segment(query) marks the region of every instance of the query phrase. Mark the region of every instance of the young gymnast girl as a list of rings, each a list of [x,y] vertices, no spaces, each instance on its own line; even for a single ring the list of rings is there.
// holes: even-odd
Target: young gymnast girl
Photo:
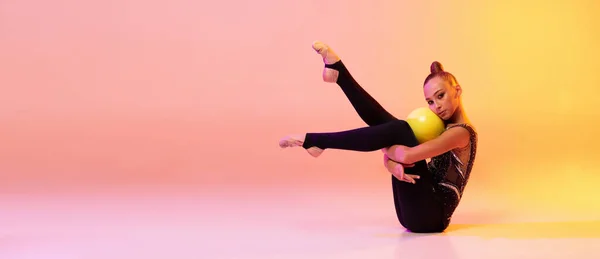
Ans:
[[[463,108],[461,97],[462,89],[453,75],[445,71],[439,62],[433,62],[423,87],[424,96],[429,108],[445,122],[445,131],[435,139],[419,144],[407,121],[396,118],[388,112],[357,83],[336,53],[326,44],[316,41],[313,45],[313,49],[322,56],[324,62],[323,81],[337,83],[341,88],[360,117],[369,126],[340,132],[308,133],[298,136],[288,136],[280,140],[279,144],[281,148],[301,146],[311,155],[318,158],[325,149],[334,149],[367,152],[383,150],[385,167],[392,173],[392,190],[397,217],[401,225],[410,231],[420,233],[430,233],[443,232],[448,226],[452,216],[460,201],[469,178],[476,154],[477,140],[477,133],[469,121]],[[430,158],[430,163],[425,161]]]

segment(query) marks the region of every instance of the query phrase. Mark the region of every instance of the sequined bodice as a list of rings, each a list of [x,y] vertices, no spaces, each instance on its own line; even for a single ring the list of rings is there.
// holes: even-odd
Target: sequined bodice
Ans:
[[[430,172],[432,172],[435,183],[434,190],[441,192],[454,192],[458,201],[462,197],[464,189],[468,181],[475,159],[477,147],[477,134],[474,128],[468,124],[458,124],[447,127],[447,130],[454,127],[462,127],[466,129],[470,132],[470,143],[465,147],[452,150],[436,157],[432,158],[428,165]]]

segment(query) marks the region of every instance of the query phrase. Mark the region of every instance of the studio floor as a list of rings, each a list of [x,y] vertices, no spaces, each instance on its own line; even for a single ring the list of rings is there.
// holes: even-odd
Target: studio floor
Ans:
[[[416,234],[407,232],[396,221],[388,188],[359,188],[355,186],[328,188],[322,186],[311,188],[251,188],[247,187],[227,188],[105,188],[43,192],[7,192],[2,194],[0,201],[0,258],[6,259],[143,258],[262,258],[294,259],[299,258],[455,258],[600,258],[600,221],[563,218],[559,220],[537,217],[526,218],[500,208],[486,207],[484,202],[467,201],[457,213],[450,228],[442,234]]]

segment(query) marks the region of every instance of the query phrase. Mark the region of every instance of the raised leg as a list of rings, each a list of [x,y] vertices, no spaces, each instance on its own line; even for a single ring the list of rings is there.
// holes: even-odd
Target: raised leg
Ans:
[[[313,48],[323,57],[323,61],[325,65],[323,73],[323,79],[327,82],[336,82],[340,87],[360,117],[367,125],[372,126],[381,124],[398,119],[387,111],[366,91],[359,84],[350,73],[337,54],[327,45],[321,42],[317,41],[313,44]]]

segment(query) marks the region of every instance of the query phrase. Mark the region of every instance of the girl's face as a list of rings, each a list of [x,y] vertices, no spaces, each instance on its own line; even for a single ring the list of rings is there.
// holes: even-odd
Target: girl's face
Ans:
[[[424,96],[427,103],[431,111],[433,111],[439,117],[443,120],[447,120],[451,118],[454,114],[460,103],[460,98],[461,90],[460,86],[454,86],[450,85],[447,81],[440,77],[435,77],[430,80],[425,84],[424,89]]]

